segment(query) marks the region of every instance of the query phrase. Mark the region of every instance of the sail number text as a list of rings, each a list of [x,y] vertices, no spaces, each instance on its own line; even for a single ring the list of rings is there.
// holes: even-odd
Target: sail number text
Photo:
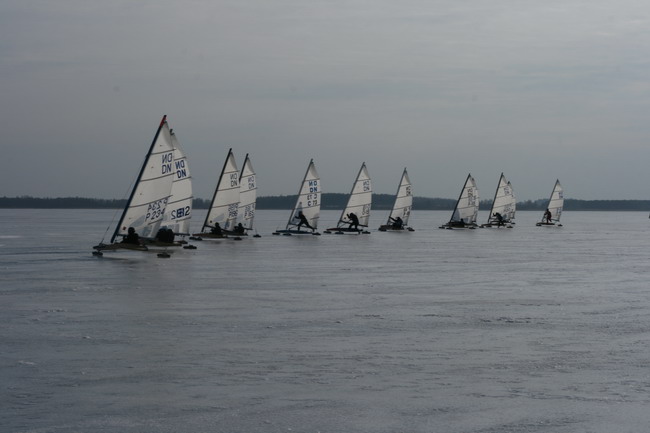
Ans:
[[[309,193],[306,198],[307,200],[307,206],[310,207],[319,205],[319,199],[320,195],[319,182],[318,180],[309,180],[308,183],[309,189]]]
[[[164,214],[167,202],[167,198],[163,198],[165,199],[158,200],[154,202],[149,203],[145,217],[145,221],[151,221],[155,220],[159,218]]]
[[[307,207],[317,206],[319,203],[319,193],[314,193],[316,194],[309,194],[306,196],[307,202]]]
[[[174,219],[189,217],[191,212],[191,208],[190,206],[186,206],[171,211],[171,218]]]
[[[255,204],[249,204],[251,205],[246,205],[244,208],[244,219],[251,219],[254,217],[255,209]]]

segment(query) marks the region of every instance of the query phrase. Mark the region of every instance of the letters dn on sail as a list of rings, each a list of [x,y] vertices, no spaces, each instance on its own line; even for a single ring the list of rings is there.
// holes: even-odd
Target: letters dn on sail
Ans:
[[[173,171],[172,165],[173,161],[173,152],[169,152],[167,153],[162,155],[161,157],[162,159],[161,174],[167,174]]]
[[[187,177],[187,171],[186,166],[185,159],[181,159],[183,160],[174,161],[174,163],[176,171],[176,179],[181,180],[179,179],[183,179]]]

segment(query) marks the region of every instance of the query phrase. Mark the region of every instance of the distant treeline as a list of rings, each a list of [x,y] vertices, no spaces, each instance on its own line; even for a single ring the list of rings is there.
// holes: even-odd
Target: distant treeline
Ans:
[[[27,196],[19,197],[0,197],[0,208],[71,209],[119,209],[125,206],[127,200],[86,198],[78,197],[50,198],[38,198]],[[565,199],[564,209],[568,211],[574,210],[591,211],[650,211],[650,200],[587,200]],[[414,197],[413,204],[414,210],[453,210],[456,200],[440,198]],[[257,197],[257,209],[291,209],[296,202],[296,195]],[[341,193],[322,193],[322,209],[342,209],[347,201],[349,195]],[[394,196],[390,194],[373,194],[373,209],[382,210],[390,209],[394,200]],[[529,200],[517,203],[517,210],[544,210],[548,199],[540,199],[533,201]],[[197,209],[208,209],[211,200],[202,199],[194,199],[193,206]],[[482,210],[488,210],[491,205],[491,200],[484,200],[479,203]]]

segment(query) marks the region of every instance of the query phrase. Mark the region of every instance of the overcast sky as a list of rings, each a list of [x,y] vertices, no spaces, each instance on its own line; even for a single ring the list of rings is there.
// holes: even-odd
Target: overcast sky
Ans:
[[[376,193],[394,193],[404,166],[408,168],[416,196],[456,198],[469,171],[475,176],[482,198],[491,199],[502,170],[512,183],[519,200],[546,198],[559,177],[570,199],[650,199],[650,3],[646,0],[487,0],[483,1],[385,0],[140,0],[136,1],[46,0],[0,0],[0,115],[2,162],[0,196],[69,196],[126,198],[163,113],[189,156],[196,197],[210,198],[229,147],[233,149],[240,165],[248,152],[258,175],[259,195],[295,194],[310,159],[314,158],[325,192],[348,192],[362,162],[366,161]]]

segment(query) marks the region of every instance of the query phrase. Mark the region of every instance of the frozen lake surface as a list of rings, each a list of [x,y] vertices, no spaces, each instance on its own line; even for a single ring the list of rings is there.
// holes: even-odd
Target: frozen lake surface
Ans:
[[[374,233],[361,236],[271,236],[272,230],[284,227],[290,211],[258,211],[256,223],[263,238],[196,242],[197,250],[180,250],[166,260],[149,253],[106,253],[103,258],[91,257],[91,246],[99,242],[116,211],[111,210],[0,210],[3,232],[0,243],[0,432],[315,432],[442,432],[446,433],[565,432],[646,432],[650,423],[650,247],[650,222],[647,213],[565,212],[562,228],[534,227],[541,212],[519,212],[515,229],[437,230],[451,212],[413,212],[414,233]],[[333,226],[340,212],[325,211],[319,227]],[[375,211],[372,229],[384,222],[387,212]],[[196,212],[193,228],[199,229],[205,213]]]

